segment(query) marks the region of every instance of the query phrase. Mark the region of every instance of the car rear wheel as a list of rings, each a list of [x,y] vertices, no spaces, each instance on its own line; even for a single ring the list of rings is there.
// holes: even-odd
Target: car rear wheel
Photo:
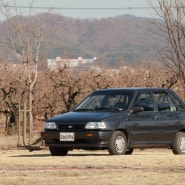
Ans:
[[[114,155],[122,155],[126,154],[127,148],[127,141],[126,137],[124,133],[120,131],[115,131],[112,135],[110,139],[108,148],[109,154]]]
[[[172,146],[172,150],[174,154],[185,154],[185,133],[183,132],[178,132],[175,137],[174,142]]]
[[[55,147],[49,147],[50,152],[52,156],[66,156],[68,152],[68,150],[63,148]]]

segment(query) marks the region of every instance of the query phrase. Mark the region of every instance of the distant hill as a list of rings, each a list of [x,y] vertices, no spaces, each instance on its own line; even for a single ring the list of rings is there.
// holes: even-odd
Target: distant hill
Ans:
[[[83,20],[79,19],[75,19],[58,15],[54,15],[50,14],[47,23],[48,30],[53,27],[60,28],[55,30],[57,31],[51,33],[50,37],[52,37],[54,45],[52,49],[49,53],[48,58],[56,58],[58,55],[62,58],[68,58],[66,57],[76,58],[80,56],[84,58],[90,58],[97,57],[99,63],[107,64],[115,67],[125,62],[130,64],[134,64],[140,61],[147,61],[156,60],[158,54],[158,50],[162,47],[163,41],[158,35],[153,32],[158,32],[157,27],[153,22],[156,22],[160,20],[154,19],[142,18],[128,15],[124,15],[120,16],[101,19]],[[41,19],[45,14],[38,14],[36,18]],[[44,42],[49,42],[51,38],[45,37]],[[5,21],[3,25],[6,25]],[[2,24],[1,23],[0,28],[1,29]],[[29,22],[29,17],[27,19]]]

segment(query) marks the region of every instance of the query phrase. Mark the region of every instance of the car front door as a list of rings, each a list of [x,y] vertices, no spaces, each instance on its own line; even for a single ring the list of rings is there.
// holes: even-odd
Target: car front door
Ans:
[[[153,96],[149,93],[140,93],[136,98],[135,102],[133,106],[134,107],[143,108],[143,111],[137,112],[133,112],[130,114],[129,125],[129,130],[131,134],[130,141],[131,146],[137,145],[138,146],[156,145],[157,140],[158,142],[158,137],[160,133],[160,129],[158,117],[156,112],[155,109],[152,97]]]

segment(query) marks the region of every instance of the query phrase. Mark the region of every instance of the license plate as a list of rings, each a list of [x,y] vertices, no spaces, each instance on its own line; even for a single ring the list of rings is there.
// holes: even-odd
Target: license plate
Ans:
[[[74,141],[75,140],[75,136],[74,133],[67,133],[64,132],[60,133],[60,141]]]

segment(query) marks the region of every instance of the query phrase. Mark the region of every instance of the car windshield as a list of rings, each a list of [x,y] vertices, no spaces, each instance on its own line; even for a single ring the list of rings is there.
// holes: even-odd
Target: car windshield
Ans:
[[[101,92],[96,92],[88,96],[82,103],[78,105],[74,111],[119,111],[126,110],[128,107],[133,96],[133,94],[132,93],[124,92],[115,92],[113,91],[107,92],[102,91],[104,92],[99,91]]]

